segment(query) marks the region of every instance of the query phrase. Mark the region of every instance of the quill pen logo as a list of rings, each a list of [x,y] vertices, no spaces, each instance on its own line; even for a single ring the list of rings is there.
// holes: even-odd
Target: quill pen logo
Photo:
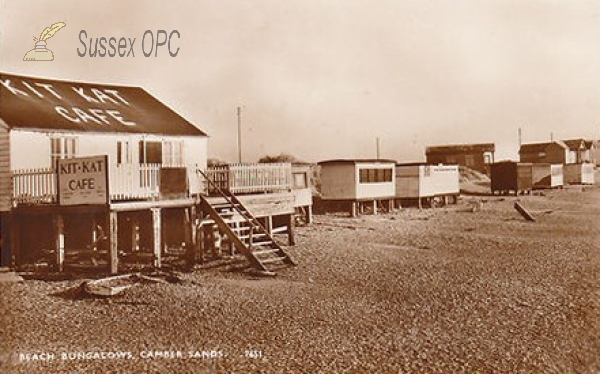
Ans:
[[[35,48],[27,52],[22,61],[53,61],[54,57],[52,51],[46,48],[46,41],[54,35],[55,33],[66,25],[64,22],[57,22],[50,26],[45,28],[41,34],[39,38],[34,37],[35,44]]]

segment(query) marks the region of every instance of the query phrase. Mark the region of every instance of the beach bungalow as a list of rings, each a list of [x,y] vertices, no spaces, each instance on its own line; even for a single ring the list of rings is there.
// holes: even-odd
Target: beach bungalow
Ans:
[[[396,191],[395,184],[395,161],[379,159],[338,159],[319,162],[321,185],[321,198],[324,203],[342,203],[350,212],[352,216],[365,212],[367,206],[372,207],[372,211],[376,214],[381,204],[388,210],[392,209]]]
[[[562,188],[564,184],[563,164],[532,163],[532,173],[533,189],[559,188],[558,187]]]
[[[231,185],[218,186],[221,171],[211,174],[207,166],[207,137],[205,133],[141,88],[137,87],[55,80],[0,73],[0,238],[3,265],[40,264],[43,260],[60,270],[69,267],[104,269],[115,273],[124,265],[146,261],[158,268],[170,257],[193,263],[204,250],[206,235],[217,232],[228,239],[237,252],[245,255],[253,267],[261,271],[268,271],[255,249],[260,249],[269,256],[288,264],[293,262],[260,221],[262,217],[287,216],[289,239],[293,241],[294,196],[292,192],[292,165],[272,165],[248,164],[238,165]],[[238,199],[237,193],[247,194]]]
[[[595,164],[596,146],[595,142],[582,139],[572,139],[568,140],[563,141],[568,148],[571,153],[570,159],[575,163],[581,164],[582,163],[590,163]]]
[[[557,140],[549,142],[522,144],[519,150],[520,162],[527,163],[537,163],[560,164],[574,163],[576,159],[575,153],[570,151],[569,147],[564,142]]]
[[[487,174],[489,167],[487,166],[494,162],[495,145],[492,143],[483,143],[481,144],[466,144],[450,145],[430,146],[426,148],[426,156],[427,164],[437,164],[460,165]]]
[[[402,164],[396,164],[396,199],[400,201],[407,200],[416,200],[420,208],[424,201],[432,205],[432,201],[437,198],[441,198],[445,204],[450,197],[455,204],[460,194],[459,177],[458,165],[431,165],[423,163],[404,163]]]

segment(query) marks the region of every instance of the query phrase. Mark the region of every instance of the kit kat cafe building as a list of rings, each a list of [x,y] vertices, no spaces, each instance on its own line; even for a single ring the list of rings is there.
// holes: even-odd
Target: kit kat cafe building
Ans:
[[[191,197],[200,193],[203,186],[195,171],[206,169],[207,135],[140,87],[136,87],[54,80],[0,73],[0,241],[2,248],[1,266],[33,262],[48,256],[59,256],[59,264],[87,252],[107,252],[103,239],[117,230],[125,230],[128,234],[119,238],[119,247],[152,246],[157,228],[163,231],[162,241],[177,243],[185,242],[187,233],[165,228],[166,223],[180,228],[193,204]],[[72,253],[56,253],[57,248],[74,248]]]

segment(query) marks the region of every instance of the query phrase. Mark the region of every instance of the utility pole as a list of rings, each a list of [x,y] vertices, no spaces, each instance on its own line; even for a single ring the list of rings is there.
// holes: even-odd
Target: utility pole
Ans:
[[[550,138],[551,142],[554,141],[554,137],[553,132],[550,132]]]
[[[518,129],[518,142],[519,148],[522,144],[522,130],[520,126]]]
[[[242,146],[241,127],[241,108],[239,105],[237,108],[238,128],[238,162],[242,164]]]
[[[377,157],[376,157],[379,161],[380,157],[380,138],[378,137],[376,137],[376,153]]]

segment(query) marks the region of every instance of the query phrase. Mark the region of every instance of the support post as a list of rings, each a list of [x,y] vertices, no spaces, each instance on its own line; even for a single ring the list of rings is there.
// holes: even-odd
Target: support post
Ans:
[[[377,209],[378,209],[377,204],[377,200],[373,200],[373,214],[376,215],[378,214]]]
[[[154,267],[160,268],[162,264],[162,246],[161,223],[161,208],[151,208],[152,217],[153,233],[153,243],[154,263]]]
[[[55,246],[56,262],[56,270],[61,273],[64,269],[65,250],[64,247],[64,224],[63,215],[59,214],[54,217],[54,225],[55,241],[54,248]]]
[[[12,253],[13,255],[11,244],[11,221],[10,212],[6,212],[4,213],[0,213],[0,244],[1,254],[0,265],[4,267],[9,266],[14,267],[14,264],[12,260]]]
[[[295,236],[294,232],[295,222],[294,216],[295,215],[292,214],[288,215],[288,244],[293,247],[296,243],[295,242]]]
[[[357,206],[357,202],[355,201],[351,201],[351,209],[350,214],[353,218],[357,216],[358,207]]]
[[[269,234],[272,234],[273,226],[273,219],[271,215],[265,217],[266,229]]]
[[[21,263],[20,242],[20,217],[14,214],[13,214],[10,219],[9,241],[11,258],[11,266],[14,268],[16,265]]]
[[[313,215],[312,205],[310,205],[307,207],[306,218],[306,222],[307,224],[311,224],[313,220],[312,214]]]
[[[118,219],[117,212],[113,211],[109,211],[108,214],[109,240],[109,248],[110,270],[111,274],[116,274],[118,271]]]

